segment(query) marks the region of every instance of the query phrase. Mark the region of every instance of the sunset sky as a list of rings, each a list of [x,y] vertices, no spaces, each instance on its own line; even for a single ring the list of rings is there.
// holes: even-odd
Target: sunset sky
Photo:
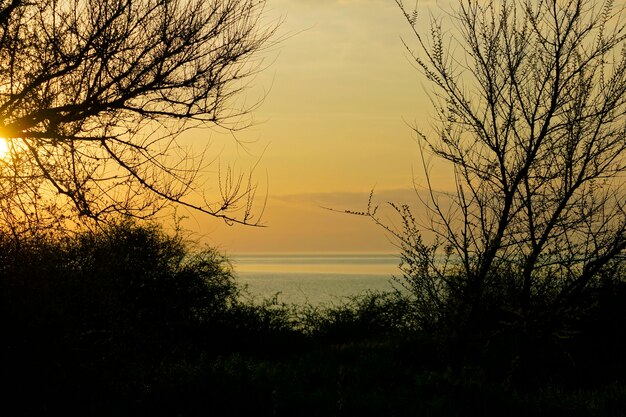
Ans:
[[[259,159],[256,175],[264,195],[267,186],[268,199],[263,218],[264,228],[227,227],[216,220],[188,212],[184,225],[198,234],[200,240],[228,252],[353,252],[394,251],[394,247],[381,229],[367,219],[329,211],[322,208],[365,210],[370,190],[375,188],[376,201],[408,201],[416,199],[412,187],[413,170],[419,170],[418,148],[409,124],[428,126],[431,113],[422,80],[411,62],[400,38],[411,41],[410,28],[393,0],[269,0],[266,17],[270,22],[283,19],[278,36],[286,38],[265,54],[266,68],[254,81],[254,87],[247,92],[245,98],[252,102],[267,92],[264,102],[254,113],[255,125],[235,136],[246,146],[237,146],[232,138],[219,132],[195,131],[193,135],[210,135],[213,152],[219,152],[221,162],[234,162],[242,169],[251,167]],[[427,11],[429,2],[420,2],[421,10]]]

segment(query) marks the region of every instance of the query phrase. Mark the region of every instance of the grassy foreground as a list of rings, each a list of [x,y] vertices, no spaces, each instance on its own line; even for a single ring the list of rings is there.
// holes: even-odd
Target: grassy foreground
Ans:
[[[474,329],[462,343],[444,328],[426,330],[415,325],[415,305],[409,297],[396,294],[366,294],[333,308],[294,307],[270,302],[258,306],[246,302],[229,262],[213,250],[192,252],[179,237],[166,235],[160,228],[124,222],[103,231],[62,238],[43,236],[16,239],[3,236],[0,240],[1,317],[2,335],[0,414],[8,416],[74,415],[93,416],[495,416],[626,416],[625,301],[624,281],[601,294],[577,328],[567,335],[535,343],[532,355],[520,357],[519,340],[511,331],[487,332]]]

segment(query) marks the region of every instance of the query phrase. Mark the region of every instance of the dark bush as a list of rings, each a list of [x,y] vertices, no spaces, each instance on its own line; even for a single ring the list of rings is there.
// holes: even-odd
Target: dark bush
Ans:
[[[316,307],[312,306],[305,306],[299,310],[301,319],[299,323],[303,330],[315,338],[322,338],[327,340],[340,341],[348,340],[353,341],[363,338],[382,337],[397,335],[415,330],[415,311],[408,298],[397,292],[366,292],[345,299],[338,305]]]
[[[12,388],[5,400],[18,398],[23,394],[36,392],[46,398],[38,405],[26,403],[26,407],[45,407],[67,395],[81,394],[89,404],[98,404],[90,396],[114,391],[132,397],[134,392],[146,390],[161,370],[171,366],[168,362],[184,361],[191,357],[226,349],[230,341],[228,337],[238,306],[239,290],[227,259],[211,249],[192,254],[179,236],[170,236],[157,226],[124,221],[96,232],[82,232],[70,237],[36,235],[16,240],[8,236],[0,236],[0,285],[1,321],[3,330],[2,355],[3,378]]]
[[[623,408],[626,338],[625,271],[614,269],[580,292],[575,310],[557,310],[549,291],[534,294],[532,327],[522,327],[515,301],[516,275],[514,270],[494,270],[493,285],[483,292],[469,321],[466,299],[445,294],[443,309],[432,316],[434,303],[419,303],[423,292],[365,293],[332,307],[290,306],[271,299],[260,305],[246,302],[228,261],[214,250],[192,251],[179,236],[168,236],[160,227],[124,221],[96,232],[77,233],[73,236],[36,235],[18,240],[0,234],[0,269],[1,381],[6,388],[0,394],[0,408],[9,415],[45,415],[62,410],[65,415],[294,415],[490,415],[535,415],[539,409],[546,415],[566,415],[574,410],[581,415],[607,415]],[[420,326],[433,316],[435,327]]]

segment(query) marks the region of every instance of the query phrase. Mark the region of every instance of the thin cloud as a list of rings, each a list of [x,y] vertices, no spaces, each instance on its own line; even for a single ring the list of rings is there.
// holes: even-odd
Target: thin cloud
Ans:
[[[393,202],[401,204],[407,203],[413,203],[421,199],[426,197],[426,193],[410,188],[402,188],[400,189],[378,190],[358,192],[350,191],[336,192],[298,193],[270,196],[272,200],[291,204],[306,205],[316,205],[322,207],[327,207],[339,210],[353,210],[358,211],[366,208],[372,194],[372,204],[382,204],[386,202]]]

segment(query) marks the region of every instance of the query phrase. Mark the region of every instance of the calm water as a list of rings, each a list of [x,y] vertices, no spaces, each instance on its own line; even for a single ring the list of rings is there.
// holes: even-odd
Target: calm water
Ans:
[[[270,254],[255,255],[247,254],[233,256],[234,264],[240,283],[247,284],[249,291],[258,300],[274,297],[277,293],[279,301],[299,304],[308,303],[316,305],[341,302],[343,298],[361,293],[367,290],[389,290],[393,288],[391,278],[394,274],[398,275],[398,256],[394,254]]]

